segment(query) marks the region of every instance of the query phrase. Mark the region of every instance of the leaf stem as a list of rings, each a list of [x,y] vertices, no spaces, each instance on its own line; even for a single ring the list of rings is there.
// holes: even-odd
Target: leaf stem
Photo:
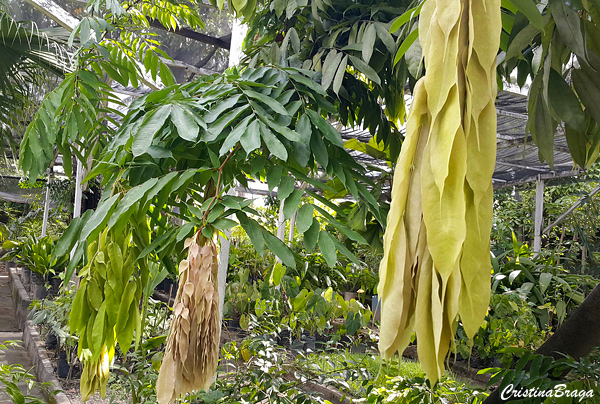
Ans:
[[[217,170],[218,172],[218,176],[216,185],[215,190],[215,194],[213,197],[202,218],[203,228],[206,224],[207,217],[214,202],[218,199],[220,191],[220,187],[222,175],[223,168],[228,161],[235,153],[240,147],[239,142],[230,152]]]

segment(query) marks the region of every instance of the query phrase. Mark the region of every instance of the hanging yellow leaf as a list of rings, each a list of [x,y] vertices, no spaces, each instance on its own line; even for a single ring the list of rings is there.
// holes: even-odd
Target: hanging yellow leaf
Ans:
[[[452,343],[459,315],[469,338],[475,334],[484,318],[489,301],[490,275],[489,243],[492,215],[492,175],[495,163],[496,141],[496,52],[499,46],[501,25],[500,0],[429,0],[423,4],[419,24],[419,38],[423,51],[426,74],[416,85],[407,127],[406,137],[396,168],[392,190],[392,200],[384,241],[384,256],[380,265],[380,282],[378,290],[382,300],[382,313],[379,349],[384,359],[390,358],[398,351],[403,351],[409,343],[412,332],[416,330],[419,359],[429,379],[434,383],[441,378],[444,368],[444,360]]]

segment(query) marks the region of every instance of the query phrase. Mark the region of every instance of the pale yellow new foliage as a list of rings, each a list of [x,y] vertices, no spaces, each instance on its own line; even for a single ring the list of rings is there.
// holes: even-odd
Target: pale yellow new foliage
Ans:
[[[426,74],[415,86],[413,101],[407,125],[406,138],[395,170],[391,205],[384,241],[384,257],[381,263],[379,292],[382,300],[382,313],[379,349],[385,359],[408,346],[412,332],[416,330],[419,359],[429,379],[435,383],[444,372],[444,360],[452,343],[458,317],[470,338],[475,334],[484,318],[489,303],[490,273],[489,243],[492,220],[492,175],[495,163],[496,145],[496,59],[501,29],[500,0],[426,0],[420,15],[419,36],[425,61]]]
[[[173,310],[173,318],[170,328],[165,352],[156,385],[158,403],[164,404],[172,402],[182,395],[195,390],[208,390],[216,372],[219,349],[220,323],[218,306],[219,302],[217,282],[218,271],[217,250],[215,243],[198,233],[191,239],[186,240],[186,247],[189,247],[187,260],[180,261],[179,270],[179,286]]]

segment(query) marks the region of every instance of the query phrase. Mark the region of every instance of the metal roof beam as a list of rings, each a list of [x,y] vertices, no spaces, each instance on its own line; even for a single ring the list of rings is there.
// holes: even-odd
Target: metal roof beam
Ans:
[[[497,160],[496,163],[502,165],[521,169],[534,171],[542,173],[550,173],[548,172],[554,173],[554,171],[549,168],[547,169],[536,167],[527,166],[506,162],[505,162]]]
[[[528,120],[528,116],[526,114],[522,114],[509,111],[501,109],[502,108],[496,108],[497,114],[503,116],[512,117],[518,119],[524,120]]]
[[[518,180],[512,181],[507,181],[503,183],[499,184],[494,184],[494,190],[506,187],[519,185],[530,182],[535,181],[538,177],[540,175],[542,179],[548,179],[561,178],[573,176],[580,174],[582,174],[578,171],[571,170],[567,171],[562,171],[551,174],[549,173],[544,173],[536,175],[522,178]]]

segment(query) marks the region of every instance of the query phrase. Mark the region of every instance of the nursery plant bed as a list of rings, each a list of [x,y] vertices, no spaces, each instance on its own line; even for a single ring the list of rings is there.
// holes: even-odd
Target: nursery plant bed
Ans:
[[[23,344],[33,368],[33,372],[38,382],[49,384],[51,391],[49,394],[45,394],[47,399],[50,403],[63,404],[71,404],[66,395],[60,391],[60,384],[54,375],[54,370],[46,352],[44,345],[36,329],[27,318],[30,301],[22,284],[19,278],[17,269],[12,265],[6,265],[9,278],[9,284],[12,295],[14,313],[16,317],[18,326],[22,332],[22,338]]]
[[[19,273],[21,270],[11,265],[8,266],[9,277],[13,298],[13,307],[19,328],[23,331],[23,341],[30,360],[34,367],[34,373],[38,381],[50,383],[54,391],[60,391],[47,396],[49,403],[64,404],[83,404],[79,391],[79,379],[72,378],[68,379],[58,378],[55,372],[57,365],[57,361],[51,359],[39,334],[35,326],[27,318],[31,301],[27,292],[20,279]],[[126,404],[128,401],[121,401],[110,398],[102,399],[97,393],[89,399],[85,404],[102,404],[119,403]]]
[[[478,385],[485,386],[489,381],[492,375],[488,374],[478,374],[479,369],[473,368],[468,366],[468,362],[457,361],[449,360],[449,370],[450,370],[457,375],[468,379],[474,383]],[[418,360],[417,345],[411,345],[405,349],[402,356],[414,360]]]

